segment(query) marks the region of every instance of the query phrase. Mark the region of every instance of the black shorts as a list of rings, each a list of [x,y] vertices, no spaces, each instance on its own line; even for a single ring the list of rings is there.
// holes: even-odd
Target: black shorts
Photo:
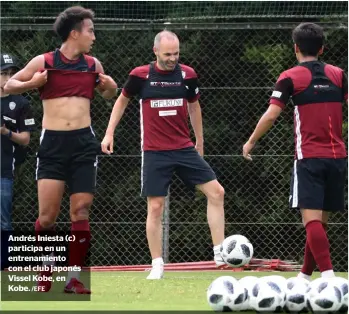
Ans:
[[[100,145],[95,136],[91,127],[70,131],[64,131],[42,130],[40,141],[40,146],[37,155],[37,160],[36,179],[53,179],[67,182],[70,194],[79,193],[94,193],[96,184],[97,164],[98,163],[97,156],[100,152]]]
[[[310,158],[309,159],[295,160],[291,182],[290,207],[300,209],[318,209],[332,212],[337,211],[344,211],[345,203],[345,191],[347,168],[347,159],[342,159]]]
[[[166,196],[173,174],[176,173],[186,185],[192,188],[199,184],[203,184],[216,179],[215,173],[205,160],[200,156],[194,147],[184,148],[184,149],[165,151],[145,151],[142,156],[141,191],[141,196]]]

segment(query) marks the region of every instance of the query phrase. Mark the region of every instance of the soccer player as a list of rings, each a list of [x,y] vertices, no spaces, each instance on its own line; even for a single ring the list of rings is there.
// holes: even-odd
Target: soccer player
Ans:
[[[20,69],[14,56],[5,53],[1,55],[1,77],[0,81],[1,113],[1,203],[1,229],[2,233],[1,242],[1,271],[8,265],[8,248],[9,244],[8,239],[9,233],[12,232],[12,225],[11,218],[13,193],[14,165],[18,163],[18,159],[15,154],[20,148],[29,144],[30,140],[30,131],[33,130],[35,123],[29,103],[27,99],[20,95],[9,95],[4,92],[4,87],[7,81]]]
[[[37,164],[36,175],[38,182],[39,216],[35,225],[36,234],[55,234],[54,225],[60,210],[61,203],[66,182],[69,188],[70,202],[71,232],[75,237],[75,241],[69,243],[69,266],[83,266],[84,260],[88,251],[90,240],[89,211],[94,197],[96,181],[97,155],[100,151],[100,145],[96,139],[91,125],[90,108],[95,88],[100,92],[104,98],[110,98],[116,95],[117,85],[111,77],[104,74],[103,68],[99,60],[86,54],[91,51],[95,38],[93,20],[95,14],[91,10],[76,6],[67,9],[58,16],[54,24],[54,30],[62,41],[62,46],[54,51],[37,56],[30,61],[24,69],[19,72],[9,80],[5,87],[6,92],[18,94],[38,87],[43,104],[44,113],[42,124],[43,128],[40,139],[40,145],[37,155]],[[91,292],[79,280],[79,272],[69,272],[65,288],[65,293],[88,294]],[[37,284],[44,290],[49,291],[51,287],[51,281],[42,281]],[[42,272],[43,276],[52,276],[52,272]]]
[[[283,72],[278,79],[270,100],[270,106],[258,123],[253,133],[243,148],[243,155],[247,160],[252,160],[250,153],[259,139],[269,130],[288,102],[292,98],[294,110],[295,158],[291,186],[290,207],[300,209],[304,226],[306,230],[306,241],[303,268],[298,276],[309,280],[317,264],[322,277],[333,277],[334,274],[330,256],[330,246],[326,232],[330,212],[344,211],[344,192],[346,171],[346,160],[347,154],[342,135],[342,102],[348,99],[347,78],[343,70],[335,66],[324,63],[318,60],[324,49],[324,36],[323,29],[318,25],[311,23],[302,23],[295,28],[293,32],[294,49],[299,65]]]
[[[141,108],[141,138],[142,158],[141,181],[141,195],[147,197],[148,213],[146,227],[147,237],[152,260],[152,269],[147,279],[159,279],[163,277],[164,265],[161,246],[162,230],[161,220],[163,212],[165,200],[173,173],[176,171],[180,178],[189,186],[196,187],[206,195],[208,201],[207,208],[208,222],[210,227],[214,248],[214,256],[217,266],[221,267],[225,264],[220,255],[220,245],[224,239],[224,190],[217,180],[214,172],[203,158],[204,148],[202,117],[199,101],[199,92],[197,75],[191,67],[178,63],[179,55],[179,41],[177,35],[169,31],[162,31],[156,35],[153,50],[156,56],[156,61],[136,68],[132,70],[124,87],[113,108],[107,130],[101,146],[104,153],[111,154],[113,150],[113,139],[114,131],[120,120],[131,97],[139,95]],[[188,123],[188,111],[196,139],[196,145],[191,141]]]

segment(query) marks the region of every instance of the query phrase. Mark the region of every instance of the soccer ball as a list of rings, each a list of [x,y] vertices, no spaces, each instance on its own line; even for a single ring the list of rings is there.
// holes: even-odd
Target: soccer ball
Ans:
[[[258,278],[254,276],[248,276],[241,278],[239,281],[240,285],[245,289],[245,294],[247,294],[247,297],[241,307],[241,311],[247,310],[251,310],[253,309],[250,305],[250,298],[254,284],[257,282]]]
[[[338,309],[338,313],[347,313],[348,309],[348,280],[344,278],[340,277],[335,277],[331,279],[331,280],[335,286],[339,288],[341,290],[342,294],[342,304],[340,308]]]
[[[252,289],[252,294],[250,297],[250,306],[257,312],[266,312],[270,313],[273,312],[280,313],[283,311],[283,307],[285,302],[285,292],[279,284],[273,280],[265,278],[259,278],[255,284]]]
[[[221,276],[213,281],[209,287],[207,291],[207,300],[211,308],[215,311],[221,312],[232,311],[239,311],[246,298],[245,291],[238,281],[234,277],[228,276]]]
[[[310,283],[308,288],[307,301],[307,306],[310,311],[314,313],[326,313],[337,312],[342,305],[342,294],[341,290],[337,287],[331,279],[323,278],[318,278]]]
[[[253,255],[253,247],[249,240],[245,237],[241,235],[233,235],[226,238],[223,242],[221,248],[221,253],[222,257],[226,264],[232,267],[240,267],[249,263]]]
[[[307,301],[306,297],[309,283],[306,279],[294,277],[287,279],[286,290],[286,296],[285,311],[288,313],[308,313],[307,305]]]
[[[262,277],[264,281],[265,280],[275,282],[277,283],[283,292],[286,292],[287,284],[287,279],[285,277],[278,275],[272,275],[268,276]]]
[[[286,294],[287,284],[287,280],[285,277],[278,275],[272,275],[268,276],[265,276],[260,279],[268,282],[272,285],[273,283],[277,285],[279,288],[278,290],[275,286],[274,289],[275,291],[279,291],[279,297],[281,301],[280,307],[284,308],[286,301]]]

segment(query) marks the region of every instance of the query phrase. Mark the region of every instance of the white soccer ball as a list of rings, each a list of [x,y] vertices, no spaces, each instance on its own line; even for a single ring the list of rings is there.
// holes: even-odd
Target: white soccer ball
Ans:
[[[209,287],[207,291],[207,300],[211,308],[215,311],[221,312],[224,311],[240,311],[242,305],[246,299],[245,290],[235,278],[230,276],[221,276],[213,281]]]
[[[337,312],[341,308],[342,304],[342,294],[341,290],[337,287],[331,279],[325,278],[318,278],[310,283],[308,288],[307,301],[307,306],[310,311],[314,313],[326,313]]]
[[[305,279],[301,278],[294,277],[287,279],[286,290],[286,294],[285,311],[288,313],[308,313],[307,304],[307,293],[309,282]]]
[[[283,291],[281,285],[273,280],[263,279],[265,278],[259,278],[255,284],[252,289],[252,294],[250,297],[250,306],[257,312],[265,312],[269,313],[273,312],[280,313],[283,311],[283,307],[285,302],[285,291]]]
[[[286,292],[287,284],[287,279],[285,277],[278,275],[271,275],[267,276],[261,278],[264,280],[266,280],[276,282],[280,287],[283,292]]]
[[[342,294],[342,304],[340,308],[338,309],[338,313],[347,313],[348,311],[348,280],[342,277],[335,277],[331,279],[331,280],[335,286],[339,288],[341,290]]]
[[[250,310],[254,309],[250,306],[250,296],[252,293],[253,286],[254,286],[258,279],[257,277],[253,276],[245,276],[239,280],[240,285],[245,289],[245,294],[247,294],[247,297],[241,307],[241,311]]]
[[[245,236],[239,235],[233,235],[226,238],[223,242],[221,248],[221,253],[222,257],[226,264],[232,267],[240,267],[249,263],[253,255],[253,247],[251,243]]]

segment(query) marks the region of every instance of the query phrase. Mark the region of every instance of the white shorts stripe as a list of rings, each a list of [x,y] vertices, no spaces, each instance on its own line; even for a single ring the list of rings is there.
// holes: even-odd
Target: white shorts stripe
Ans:
[[[91,125],[90,126],[91,133],[94,135],[95,138],[95,134]]]
[[[144,186],[143,177],[144,161],[144,151],[142,151],[141,156],[142,160],[141,158],[141,196],[143,192],[143,184]]]
[[[294,208],[298,207],[298,184],[297,167],[297,160],[295,160],[294,163],[294,167],[293,172],[294,170],[293,177],[293,181],[292,198],[292,207]]]
[[[302,143],[301,126],[300,115],[299,113],[298,106],[295,106],[294,112],[295,116],[295,122],[296,140],[296,148],[297,156],[298,160],[299,160],[303,159],[302,148]]]
[[[41,135],[40,137],[39,148],[40,150],[40,146],[44,138],[45,130],[46,129],[42,129]],[[36,180],[38,179],[38,175],[39,161],[39,157],[37,157],[36,172]]]

